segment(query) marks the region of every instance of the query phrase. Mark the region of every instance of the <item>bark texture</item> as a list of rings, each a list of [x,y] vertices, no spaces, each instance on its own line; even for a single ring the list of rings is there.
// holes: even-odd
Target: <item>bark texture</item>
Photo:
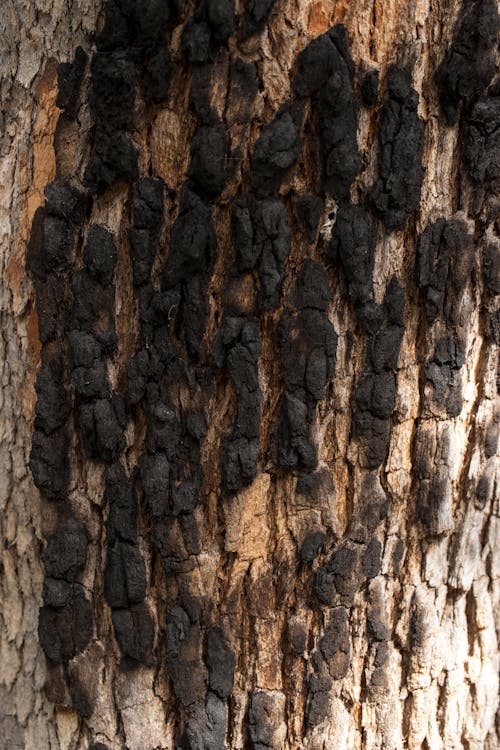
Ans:
[[[2,586],[0,742],[7,748],[248,750],[347,748],[495,750],[500,744],[498,701],[499,638],[499,278],[500,84],[497,75],[498,10],[495,2],[293,2],[273,0],[176,2],[14,0],[4,13],[1,147],[2,317],[1,481]]]

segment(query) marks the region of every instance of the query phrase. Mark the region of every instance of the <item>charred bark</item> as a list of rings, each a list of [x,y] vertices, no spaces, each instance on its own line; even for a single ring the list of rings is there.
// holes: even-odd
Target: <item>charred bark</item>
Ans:
[[[39,2],[27,27],[41,32],[29,55],[19,28],[24,5],[18,0],[8,21],[10,78],[4,79],[2,225],[5,236],[3,305],[4,435],[2,513],[3,675],[0,720],[5,747],[214,750],[244,748],[498,748],[498,549],[499,142],[498,11],[495,2],[404,4],[206,0],[196,3],[113,0],[61,7]]]

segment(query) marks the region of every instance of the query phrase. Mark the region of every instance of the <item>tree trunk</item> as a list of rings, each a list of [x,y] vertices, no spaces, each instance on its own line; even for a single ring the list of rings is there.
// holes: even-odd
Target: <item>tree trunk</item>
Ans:
[[[256,750],[350,748],[494,750],[500,746],[498,701],[500,532],[498,499],[499,187],[500,80],[496,79],[498,11],[495,0],[412,2],[233,0],[97,1],[11,0],[3,14],[1,237],[3,250],[1,447],[1,748]]]

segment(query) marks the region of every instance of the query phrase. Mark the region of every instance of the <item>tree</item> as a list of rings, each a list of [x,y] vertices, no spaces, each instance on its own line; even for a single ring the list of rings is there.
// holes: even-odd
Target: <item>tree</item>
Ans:
[[[2,574],[0,735],[6,748],[183,748],[193,750],[306,748],[495,748],[499,746],[498,679],[499,576],[498,439],[499,246],[498,223],[500,89],[496,71],[498,12],[493,0],[425,4],[306,2],[206,0],[198,3],[119,0],[68,3],[14,1],[5,11],[1,212],[5,281],[2,291]]]

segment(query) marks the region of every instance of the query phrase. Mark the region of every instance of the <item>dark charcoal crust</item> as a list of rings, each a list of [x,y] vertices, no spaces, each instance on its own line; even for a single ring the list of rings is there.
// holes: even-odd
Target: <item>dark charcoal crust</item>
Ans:
[[[424,141],[424,124],[417,112],[419,97],[417,92],[411,86],[411,75],[406,71],[394,66],[388,70],[388,98],[382,109],[377,122],[377,130],[379,145],[379,176],[371,191],[371,198],[374,206],[381,216],[388,231],[403,228],[409,218],[419,207],[423,176],[422,157]]]
[[[444,58],[436,71],[435,80],[439,95],[441,106],[448,123],[452,125],[456,123],[461,103],[467,108],[477,97],[484,92],[495,72],[497,41],[500,22],[496,0],[473,0],[464,4],[451,44]]]

